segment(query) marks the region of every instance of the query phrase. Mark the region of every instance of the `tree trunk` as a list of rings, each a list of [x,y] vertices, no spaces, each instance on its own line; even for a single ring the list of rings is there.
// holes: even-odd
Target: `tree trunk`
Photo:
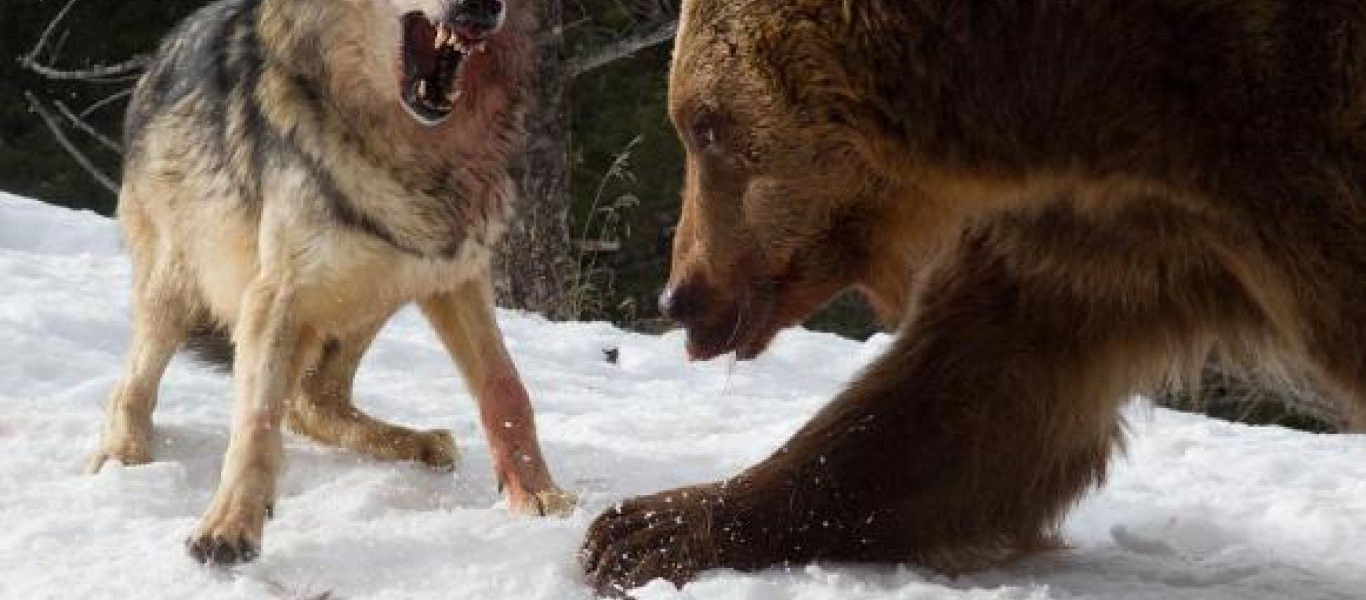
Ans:
[[[550,34],[544,35],[533,105],[527,119],[527,145],[515,169],[519,190],[516,215],[495,257],[494,273],[495,291],[499,305],[537,312],[553,319],[574,318],[571,287],[577,270],[568,229],[570,195],[567,187],[568,79],[565,75],[562,39],[559,33],[562,21],[562,4],[560,0],[548,0],[541,3],[541,30]]]

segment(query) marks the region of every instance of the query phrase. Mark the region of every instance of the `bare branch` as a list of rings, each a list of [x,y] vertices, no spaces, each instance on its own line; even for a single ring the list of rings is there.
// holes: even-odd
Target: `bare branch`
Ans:
[[[78,164],[92,177],[111,193],[117,195],[118,187],[110,178],[96,167],[71,141],[66,135],[57,119],[48,111],[30,91],[26,91],[25,96],[30,106],[45,124],[59,143]]]
[[[19,60],[21,65],[49,79],[60,80],[97,80],[104,79],[108,82],[116,82],[135,78],[136,74],[146,67],[151,61],[150,55],[138,55],[118,63],[107,65],[95,65],[84,69],[74,70],[57,69],[40,63],[28,57],[24,57]]]
[[[39,56],[47,45],[50,37],[78,0],[69,0],[60,11],[53,17],[28,53],[18,59],[19,64],[46,78],[56,80],[78,80],[93,81],[106,80],[119,81],[119,77],[138,74],[150,61],[150,56],[139,55],[118,63],[107,65],[102,64],[75,70],[59,69],[40,61]],[[59,47],[54,47],[50,55],[50,61],[55,61]],[[64,35],[58,46],[66,39]]]
[[[46,62],[49,64],[55,64],[59,58],[62,50],[70,36],[70,30],[64,30],[59,38],[57,38],[56,42],[50,45]]]
[[[115,142],[97,130],[75,114],[63,103],[59,99],[53,103],[60,113],[74,126],[92,137],[114,152],[122,156],[123,154],[121,145]]]
[[[78,0],[69,0],[60,11],[52,18],[28,54],[18,60],[21,63],[36,63],[38,55],[46,44],[48,39],[59,24]]]
[[[100,100],[93,103],[81,111],[78,116],[83,119],[88,117],[96,111],[109,104],[117,101],[132,94],[134,90],[130,87],[110,95]]]
[[[660,23],[653,29],[619,40],[593,50],[583,55],[570,58],[566,63],[564,73],[567,78],[574,78],[658,44],[668,41],[676,34],[677,21],[672,19]]]

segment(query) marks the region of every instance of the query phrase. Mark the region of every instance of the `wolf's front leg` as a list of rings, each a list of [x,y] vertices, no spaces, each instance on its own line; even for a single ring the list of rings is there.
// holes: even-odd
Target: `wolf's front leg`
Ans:
[[[292,290],[280,281],[261,276],[246,292],[240,317],[234,332],[236,348],[234,367],[236,400],[230,441],[222,469],[218,490],[197,531],[187,542],[189,553],[202,563],[229,564],[253,560],[260,551],[264,522],[274,502],[275,482],[282,459],[281,419],[286,400],[297,393],[304,365],[313,363],[320,345],[318,335],[296,319]]]
[[[482,422],[491,450],[495,472],[513,512],[536,515],[564,515],[572,512],[577,501],[576,495],[557,488],[548,470],[540,449],[529,397],[505,348],[495,319],[490,280],[486,272],[450,291],[421,301],[421,307],[460,369],[469,388],[476,397]]]

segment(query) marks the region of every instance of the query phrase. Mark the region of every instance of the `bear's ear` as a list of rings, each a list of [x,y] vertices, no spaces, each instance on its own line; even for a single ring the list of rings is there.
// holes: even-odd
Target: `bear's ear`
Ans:
[[[870,96],[852,99],[828,116],[833,123],[840,123],[832,127],[832,136],[851,146],[875,174],[888,181],[904,184],[913,183],[907,179],[906,161],[908,154],[904,136],[909,125],[894,111],[878,105],[877,98]]]

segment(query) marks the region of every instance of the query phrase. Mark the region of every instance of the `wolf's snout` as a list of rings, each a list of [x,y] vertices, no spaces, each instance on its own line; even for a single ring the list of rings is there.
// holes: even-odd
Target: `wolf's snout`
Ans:
[[[446,17],[448,22],[457,33],[478,37],[483,37],[496,31],[501,27],[505,14],[505,6],[503,0],[455,0],[451,4]]]

